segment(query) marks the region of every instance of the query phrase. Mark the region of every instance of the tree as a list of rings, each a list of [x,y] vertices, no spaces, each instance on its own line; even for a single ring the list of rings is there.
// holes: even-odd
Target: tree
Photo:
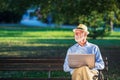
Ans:
[[[44,21],[49,13],[51,13],[53,17],[53,21],[56,23],[61,24],[66,24],[64,23],[71,24],[78,24],[81,18],[79,18],[83,16],[85,17],[86,15],[86,21],[88,17],[89,18],[92,12],[95,11],[98,13],[96,14],[102,14],[102,17],[104,21],[104,16],[107,15],[106,17],[106,21],[104,22],[112,22],[118,24],[120,20],[119,19],[120,1],[118,0],[28,0],[30,1],[26,0],[0,0],[0,10],[1,10],[0,12],[4,12],[3,13],[6,11],[14,12],[15,14],[19,14],[20,18],[25,11],[27,9],[30,7],[41,7],[41,12],[43,21]],[[116,17],[113,21],[113,15],[117,16]],[[115,13],[113,14],[110,13]],[[88,20],[87,22],[89,22]],[[110,23],[109,24],[110,26]]]

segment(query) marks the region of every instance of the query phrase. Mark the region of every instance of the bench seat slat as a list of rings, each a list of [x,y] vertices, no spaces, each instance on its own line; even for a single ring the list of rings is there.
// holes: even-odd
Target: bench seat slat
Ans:
[[[53,69],[47,68],[10,68],[8,69],[4,68],[0,68],[0,71],[61,71],[61,68],[51,68]]]
[[[57,77],[59,78],[21,78],[23,79],[19,78],[0,78],[0,80],[71,80],[71,78],[63,78]]]
[[[57,59],[59,60],[55,59],[49,59],[51,60],[43,59],[0,59],[0,63],[63,63],[64,61],[60,59],[61,60]]]

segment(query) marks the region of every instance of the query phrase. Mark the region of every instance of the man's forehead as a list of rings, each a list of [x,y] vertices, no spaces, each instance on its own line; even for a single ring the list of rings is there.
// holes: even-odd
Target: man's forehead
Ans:
[[[80,29],[73,29],[73,32],[84,32],[84,30]]]

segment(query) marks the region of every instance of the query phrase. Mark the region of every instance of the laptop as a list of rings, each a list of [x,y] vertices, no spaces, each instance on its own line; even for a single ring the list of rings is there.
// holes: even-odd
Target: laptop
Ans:
[[[71,68],[77,68],[87,65],[90,69],[91,67],[91,69],[95,67],[95,55],[93,54],[69,54],[68,57],[68,63]]]

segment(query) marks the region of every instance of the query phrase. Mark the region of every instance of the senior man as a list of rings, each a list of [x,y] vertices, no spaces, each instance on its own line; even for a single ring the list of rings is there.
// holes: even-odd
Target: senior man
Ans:
[[[101,53],[98,46],[87,41],[87,37],[89,33],[89,32],[86,25],[82,24],[80,24],[76,27],[78,28],[73,29],[74,35],[75,40],[77,43],[70,47],[67,52],[64,63],[63,68],[65,72],[70,72],[72,76],[72,80],[93,80],[93,76],[96,75],[98,75],[98,69],[104,69],[104,63],[102,58]],[[69,66],[68,59],[68,55],[71,54],[95,54],[95,67],[93,68],[92,69],[85,65],[81,66],[83,67],[76,68],[72,68]]]

